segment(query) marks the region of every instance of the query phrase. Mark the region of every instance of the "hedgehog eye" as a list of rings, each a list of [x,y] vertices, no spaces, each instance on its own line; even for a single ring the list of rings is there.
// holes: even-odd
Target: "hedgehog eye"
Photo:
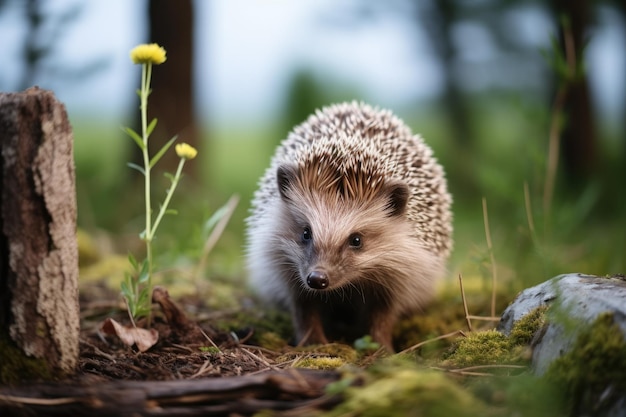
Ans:
[[[303,242],[306,242],[304,243],[311,241],[312,237],[312,233],[311,229],[307,226],[308,227],[304,227],[301,237]]]
[[[362,235],[356,233],[349,236],[349,244],[351,248],[358,249],[362,247]]]

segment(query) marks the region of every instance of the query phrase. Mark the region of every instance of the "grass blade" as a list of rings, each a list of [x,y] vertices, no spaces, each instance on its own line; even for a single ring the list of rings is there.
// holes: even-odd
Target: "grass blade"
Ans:
[[[176,135],[170,139],[154,156],[150,161],[149,165],[151,169],[158,161],[159,161],[164,154],[171,146],[178,137],[178,135]]]

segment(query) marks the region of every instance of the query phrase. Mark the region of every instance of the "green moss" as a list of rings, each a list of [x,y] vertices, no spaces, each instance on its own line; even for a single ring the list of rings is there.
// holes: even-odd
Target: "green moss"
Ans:
[[[485,415],[485,405],[459,386],[455,381],[436,371],[421,369],[407,363],[402,364],[385,361],[383,365],[378,366],[368,372],[364,377],[364,386],[352,386],[343,390],[344,401],[325,416],[337,416],[356,415],[365,417],[376,416],[466,416]]]
[[[438,336],[450,333],[467,327],[461,294],[455,281],[455,285],[449,284],[440,292],[424,312],[413,315],[400,321],[394,330],[394,339],[397,347],[401,350]],[[466,288],[466,300],[474,315],[490,315],[491,295],[482,288],[474,288],[478,285],[470,279],[465,278]],[[419,351],[421,356],[427,358],[435,358],[440,356],[443,350],[449,348],[452,343],[450,338],[424,345]],[[497,310],[501,311],[506,307],[505,302],[510,296],[500,292],[496,297],[498,301]]]
[[[521,363],[528,359],[525,348],[531,341],[536,333],[544,324],[547,307],[542,306],[533,310],[515,323],[508,337],[495,330],[472,332],[466,337],[458,340],[451,352],[447,354],[443,363],[446,366],[462,367],[487,364],[502,364]]]
[[[0,366],[0,383],[10,385],[26,381],[41,380],[52,380],[54,375],[44,360],[26,356],[21,350],[17,348],[13,342],[6,339],[3,334],[0,338]]]
[[[346,362],[353,363],[358,359],[358,354],[356,350],[349,345],[338,343],[328,343],[330,344],[316,345],[310,345],[289,349],[291,350],[277,360],[282,361],[290,360],[296,357],[310,354],[329,357],[337,357],[342,359]]]
[[[433,304],[422,314],[417,314],[403,319],[399,321],[394,330],[394,341],[397,348],[402,350],[433,338],[461,329],[465,327],[463,308],[462,304],[449,300],[450,304],[445,305],[445,301],[437,302]],[[426,344],[416,352],[423,358],[438,358],[452,343],[450,339],[443,339],[438,341]]]
[[[311,345],[293,348],[286,350],[285,353],[276,359],[277,363],[294,362],[294,367],[303,367],[317,369],[334,369],[344,364],[351,364],[356,362],[359,357],[357,351],[348,345],[337,343],[331,343],[323,345]]]
[[[350,346],[345,344],[337,343],[329,343],[331,344],[319,345],[314,345],[302,347],[297,349],[297,351],[304,352],[309,352],[319,354],[324,354],[333,357],[341,358],[343,360],[350,363],[354,363],[358,358],[358,354],[356,350]]]
[[[485,364],[496,364],[509,363],[515,361],[512,357],[512,348],[510,340],[503,334],[495,330],[486,330],[488,331],[472,332],[466,337],[459,340],[451,354],[444,361],[444,365],[448,366],[463,367]]]
[[[260,334],[257,338],[258,345],[262,347],[270,350],[279,351],[284,348],[288,345],[286,340],[279,335],[280,334],[273,332],[269,331]]]
[[[534,336],[545,324],[545,314],[549,306],[545,305],[546,306],[539,306],[527,314],[515,323],[509,336],[512,344],[515,345],[525,345],[530,344]]]
[[[470,387],[474,393],[488,404],[497,405],[499,401],[503,407],[523,415],[604,415],[614,406],[626,390],[626,342],[622,330],[614,321],[613,314],[607,313],[599,316],[588,329],[577,330],[579,335],[569,352],[553,362],[543,378],[530,377],[511,379],[501,379],[499,383],[487,382],[471,382]],[[524,356],[526,347],[545,323],[547,307],[541,307],[532,311],[514,325],[509,338],[493,330],[470,333],[466,338],[459,339],[442,364],[446,366],[461,367],[485,364],[499,364],[522,363],[529,358]]]
[[[543,417],[565,416],[563,399],[557,387],[550,383],[529,373],[522,373],[514,377],[508,376],[479,377],[464,380],[464,384],[473,395],[489,405],[490,409],[495,412],[486,415],[492,416]]]
[[[592,410],[597,414],[601,408],[609,408],[619,396],[626,392],[626,341],[621,329],[614,321],[613,313],[606,313],[599,316],[589,328],[581,332],[570,351],[553,362],[544,377],[563,388],[566,398],[572,398],[571,411],[577,414]]]
[[[297,368],[304,368],[322,370],[329,370],[336,369],[344,365],[345,361],[341,358],[335,357],[305,357],[295,362],[293,366]]]

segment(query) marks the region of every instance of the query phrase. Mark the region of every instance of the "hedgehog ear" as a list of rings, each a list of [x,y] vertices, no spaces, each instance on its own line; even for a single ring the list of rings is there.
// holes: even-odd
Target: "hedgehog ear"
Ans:
[[[389,184],[386,190],[388,202],[386,208],[388,210],[390,218],[391,217],[403,215],[406,210],[408,200],[409,196],[409,189],[407,185],[399,182],[395,183]]]
[[[288,195],[288,191],[297,177],[297,170],[294,166],[288,165],[280,165],[277,170],[277,183],[278,189],[283,200],[287,201],[291,199]]]

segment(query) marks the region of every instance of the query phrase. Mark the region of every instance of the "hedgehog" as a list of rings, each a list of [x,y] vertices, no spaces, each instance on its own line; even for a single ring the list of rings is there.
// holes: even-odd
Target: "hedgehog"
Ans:
[[[279,145],[253,197],[246,233],[246,262],[251,285],[261,298],[290,310],[297,344],[321,344],[333,341],[352,341],[366,335],[393,353],[393,326],[400,317],[421,311],[433,297],[436,280],[445,274],[446,262],[452,246],[451,199],[443,170],[424,141],[391,112],[361,103],[352,102],[332,105],[317,111],[301,124],[295,127]]]

